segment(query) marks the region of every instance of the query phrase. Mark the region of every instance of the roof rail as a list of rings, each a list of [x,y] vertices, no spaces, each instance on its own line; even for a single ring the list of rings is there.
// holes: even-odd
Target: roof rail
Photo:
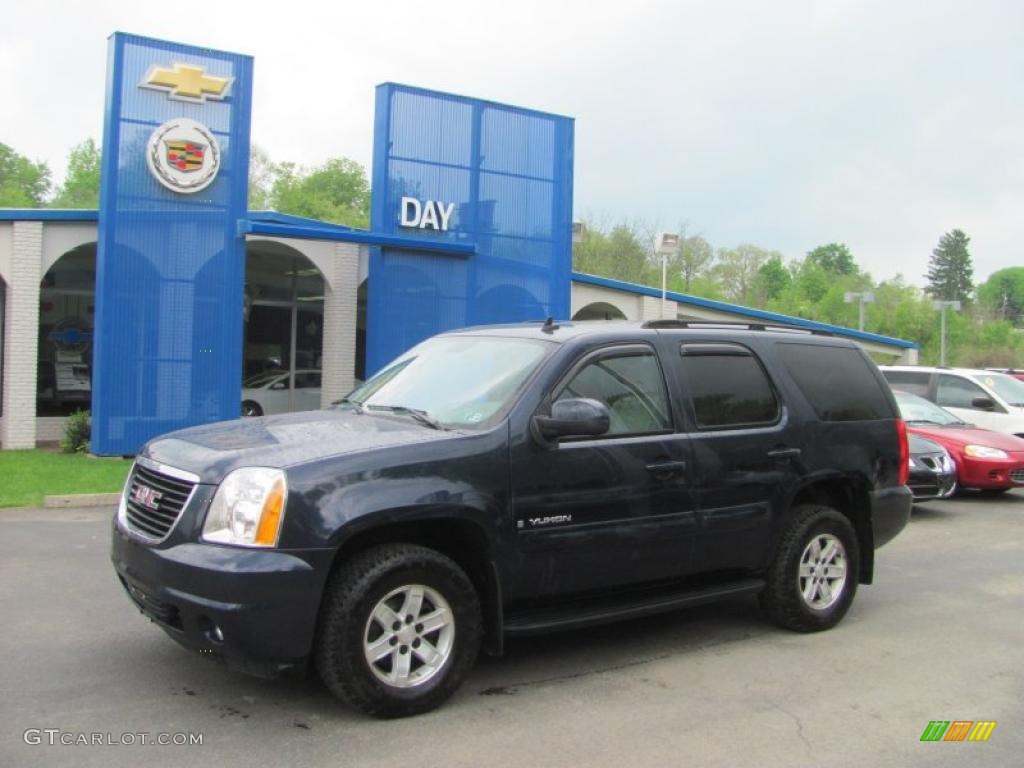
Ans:
[[[816,329],[797,328],[789,326],[747,322],[743,321],[675,320],[653,320],[644,322],[641,327],[649,329],[746,329],[754,331],[786,332],[791,333],[830,336],[834,336],[832,332]]]

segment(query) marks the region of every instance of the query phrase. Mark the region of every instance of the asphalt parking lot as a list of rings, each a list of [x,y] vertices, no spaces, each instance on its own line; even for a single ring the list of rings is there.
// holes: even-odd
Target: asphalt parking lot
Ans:
[[[844,623],[830,633],[802,636],[775,629],[762,620],[755,601],[744,600],[618,625],[513,643],[503,659],[484,659],[456,697],[438,712],[404,721],[376,722],[336,703],[316,680],[279,682],[249,679],[179,647],[137,613],[120,589],[108,560],[110,511],[0,510],[0,606],[4,620],[0,682],[0,766],[113,766],[128,765],[365,766],[711,766],[1020,765],[1024,737],[1024,491],[998,498],[964,498],[918,506],[909,527],[879,554],[875,586],[862,588]],[[26,729],[55,729],[72,734],[202,733],[203,745],[133,746],[68,745],[26,744]],[[995,720],[998,724],[987,743],[920,742],[929,720]]]

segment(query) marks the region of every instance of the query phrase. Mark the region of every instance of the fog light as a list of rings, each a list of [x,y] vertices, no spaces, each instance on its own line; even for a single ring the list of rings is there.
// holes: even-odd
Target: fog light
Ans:
[[[222,631],[220,627],[215,625],[206,633],[211,641],[220,644],[224,642],[224,636]]]

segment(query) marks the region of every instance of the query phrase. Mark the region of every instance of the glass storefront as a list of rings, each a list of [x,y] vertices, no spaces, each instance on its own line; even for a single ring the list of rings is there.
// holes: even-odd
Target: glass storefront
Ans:
[[[96,243],[82,244],[62,256],[46,274],[41,284],[40,299],[37,382],[37,416],[66,416],[78,409],[89,409],[91,398]]]
[[[248,243],[246,271],[242,411],[247,416],[319,408],[320,386],[320,371],[322,363],[324,281],[318,269],[301,253],[279,243],[260,241]],[[275,372],[289,375],[273,376]]]

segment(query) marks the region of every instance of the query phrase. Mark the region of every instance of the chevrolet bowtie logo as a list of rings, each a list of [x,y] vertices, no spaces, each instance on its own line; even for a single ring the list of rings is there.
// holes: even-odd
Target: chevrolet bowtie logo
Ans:
[[[227,96],[234,78],[207,75],[203,67],[179,63],[175,63],[171,69],[153,66],[139,87],[166,91],[169,98],[196,103],[204,103],[207,99],[222,100]]]

